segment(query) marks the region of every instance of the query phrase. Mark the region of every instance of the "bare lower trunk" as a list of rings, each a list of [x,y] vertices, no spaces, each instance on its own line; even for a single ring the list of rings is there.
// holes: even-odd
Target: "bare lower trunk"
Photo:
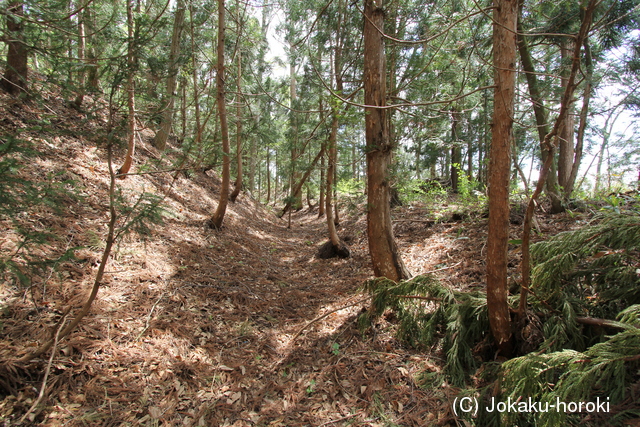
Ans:
[[[242,189],[243,183],[243,161],[242,138],[242,110],[240,102],[240,95],[237,98],[236,117],[236,165],[237,165],[236,169],[237,173],[233,191],[230,196],[230,201],[234,203]],[[242,90],[241,79],[241,60],[242,54],[238,52],[237,66],[238,70],[237,79],[237,86],[238,94],[240,94]]]
[[[574,156],[574,135],[575,119],[573,113],[573,99],[569,107],[569,112],[561,124],[558,133],[558,184],[564,191],[569,184]],[[560,48],[562,61],[565,62],[571,57],[573,42],[562,42]],[[561,73],[561,87],[565,90],[568,84],[568,78],[569,68],[564,67]]]
[[[336,111],[332,111],[332,121],[329,139],[328,167],[327,174],[325,204],[326,221],[328,227],[329,241],[319,249],[318,256],[322,258],[331,258],[337,256],[345,258],[350,256],[350,252],[346,245],[341,241],[337,233],[335,221],[334,222],[333,192],[337,154],[337,143],[338,115]]]
[[[515,89],[516,31],[518,4],[517,0],[494,0],[494,19],[493,34],[494,56],[494,111],[489,170],[489,219],[487,245],[487,302],[491,331],[500,353],[504,356],[510,356],[512,351],[511,321],[508,300],[507,274],[509,229],[509,191],[511,163],[511,152]]]
[[[270,150],[271,149],[267,148],[266,157],[266,171],[267,191],[266,202],[264,202],[268,205],[271,199],[271,182],[270,161]]]
[[[319,200],[318,218],[325,215],[325,195],[326,191],[325,172],[325,156],[321,156],[320,177]]]
[[[78,16],[78,44],[77,51],[78,60],[81,65],[81,67],[78,73],[78,92],[73,104],[76,108],[80,108],[84,100],[85,88],[86,67],[85,60],[86,62],[85,47],[85,33],[84,14],[80,13]],[[86,2],[83,7],[87,7]]]
[[[365,104],[371,106],[365,109],[365,131],[367,146],[367,194],[368,198],[367,221],[367,231],[371,258],[375,276],[397,281],[409,278],[410,274],[400,257],[393,233],[390,210],[389,197],[390,192],[388,170],[392,154],[386,110],[378,107],[384,106],[386,97],[384,41],[380,31],[384,26],[383,0],[365,0],[364,19],[364,78]]]
[[[333,217],[333,191],[335,171],[336,166],[335,162],[337,155],[337,146],[336,148],[338,122],[337,113],[334,113],[333,116],[329,141],[329,163],[328,167],[326,188],[327,192],[325,200],[326,206],[325,205],[327,223],[328,229],[329,239],[334,246],[338,246],[340,242],[336,229]]]
[[[135,153],[135,125],[136,121],[135,116],[135,88],[134,71],[136,62],[134,48],[134,31],[133,8],[131,2],[128,0],[127,5],[128,43],[127,61],[128,73],[127,85],[128,101],[128,146],[126,155],[123,164],[119,169],[117,174],[120,179],[125,178],[129,172],[133,163],[133,157]]]
[[[228,203],[230,183],[230,149],[228,128],[226,112],[224,81],[224,54],[225,32],[225,17],[224,0],[218,0],[218,25],[217,64],[216,87],[217,85],[217,101],[219,114],[222,142],[223,160],[222,181],[218,205],[210,221],[210,228],[221,229]]]
[[[452,141],[451,156],[451,162],[450,175],[452,191],[457,194],[459,190],[458,188],[459,174],[461,168],[462,159],[461,152],[461,147],[458,140],[458,127],[460,119],[460,113],[454,109],[452,109],[451,136]]]

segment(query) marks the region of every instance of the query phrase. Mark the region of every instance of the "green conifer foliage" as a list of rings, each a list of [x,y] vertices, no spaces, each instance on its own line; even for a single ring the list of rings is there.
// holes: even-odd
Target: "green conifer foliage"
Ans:
[[[562,233],[546,241],[532,246],[532,254],[534,263],[532,287],[539,296],[560,310],[565,301],[570,301],[579,315],[613,318],[623,309],[633,304],[640,304],[640,277],[638,273],[640,248],[640,216],[634,212],[608,215],[589,226],[573,231]]]
[[[366,283],[365,288],[373,297],[370,311],[363,314],[359,320],[360,328],[368,326],[373,319],[382,315],[388,307],[393,310],[399,321],[398,337],[416,348],[427,348],[435,344],[438,339],[442,337],[442,350],[446,354],[445,373],[454,385],[461,386],[467,381],[469,373],[477,367],[478,360],[474,357],[473,350],[474,343],[478,342],[487,335],[489,328],[485,293],[478,292],[458,292],[441,285],[433,275],[416,276],[410,280],[397,283],[385,278],[374,279]]]
[[[633,209],[597,217],[584,227],[557,235],[533,246],[532,292],[529,296],[530,318],[519,337],[521,356],[503,363],[498,371],[486,365],[474,375],[492,384],[481,390],[483,401],[493,398],[503,402],[530,399],[543,406],[564,402],[598,402],[609,405],[607,413],[582,412],[574,413],[557,410],[519,413],[481,411],[475,425],[520,425],[555,426],[564,424],[613,425],[640,413],[640,404],[635,394],[640,385],[640,215]],[[465,386],[480,363],[479,344],[487,338],[489,328],[485,294],[481,292],[458,292],[439,284],[433,275],[428,275],[397,283],[384,278],[368,281],[364,288],[372,295],[372,307],[358,319],[361,327],[367,326],[388,309],[392,310],[399,324],[398,337],[413,346],[424,349],[439,343],[445,356],[444,372],[447,381],[456,386]],[[537,335],[529,341],[524,332],[534,330]],[[510,307],[514,306],[516,295],[510,299]]]

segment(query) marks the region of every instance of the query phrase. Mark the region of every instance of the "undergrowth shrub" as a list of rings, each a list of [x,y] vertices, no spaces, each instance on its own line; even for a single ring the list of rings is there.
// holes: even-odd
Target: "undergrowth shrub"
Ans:
[[[534,266],[532,270],[532,287],[547,302],[558,310],[568,301],[579,315],[587,315],[612,319],[623,309],[634,304],[640,304],[640,216],[635,214],[611,214],[599,218],[591,225],[575,230],[558,234],[546,241],[532,246],[531,250]]]
[[[621,331],[611,336],[604,341],[593,345],[582,352],[570,348],[548,353],[533,353],[507,361],[502,365],[499,400],[503,401],[527,398],[540,403],[541,412],[536,413],[514,413],[506,412],[500,415],[502,425],[533,425],[554,427],[568,423],[575,426],[585,421],[590,421],[589,425],[615,425],[625,419],[640,416],[640,405],[637,394],[640,362],[640,305],[634,305],[621,312],[618,318]],[[571,413],[553,409],[558,402],[583,402],[592,404],[580,413]],[[636,387],[635,394],[632,389],[634,383]]]
[[[462,388],[460,395],[479,396],[481,410],[490,397],[502,402],[538,402],[539,412],[491,412],[480,410],[476,419],[466,415],[465,422],[481,426],[519,425],[524,426],[593,425],[618,425],[626,419],[640,417],[640,217],[636,212],[627,210],[595,218],[588,226],[559,234],[532,247],[532,291],[529,295],[529,321],[514,324],[520,356],[499,364],[485,361],[477,371],[481,359],[478,351],[490,336],[485,293],[454,291],[438,283],[434,276],[419,276],[408,281],[397,283],[384,279],[375,279],[366,283],[365,288],[373,297],[372,307],[358,319],[362,329],[391,309],[398,319],[398,336],[411,346],[426,349],[438,343],[446,356],[443,371],[446,382]],[[552,409],[557,402],[592,402],[590,409],[575,412]],[[540,335],[533,346],[522,345],[532,330]],[[428,387],[434,387],[433,372],[421,376]],[[509,301],[515,312],[518,296],[513,295]],[[607,412],[592,410],[601,409],[606,405]]]
[[[388,308],[396,314],[399,324],[398,337],[416,348],[426,349],[433,345],[441,338],[442,351],[446,356],[445,372],[453,384],[459,386],[464,385],[469,373],[477,367],[477,362],[473,354],[472,344],[483,339],[488,332],[489,328],[485,295],[479,292],[466,292],[454,291],[440,284],[433,275],[416,276],[408,281],[396,283],[385,278],[379,278],[368,281],[365,285],[365,290],[372,294],[373,298],[371,309],[360,316],[359,325],[361,329],[366,328],[377,317],[381,316]]]

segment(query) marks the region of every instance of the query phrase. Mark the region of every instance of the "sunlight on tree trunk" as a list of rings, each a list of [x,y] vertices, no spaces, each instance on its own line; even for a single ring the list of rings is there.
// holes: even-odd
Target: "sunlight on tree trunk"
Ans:
[[[409,278],[410,274],[400,257],[393,233],[389,200],[390,194],[388,168],[391,158],[393,148],[390,143],[386,110],[374,107],[386,105],[386,83],[384,41],[379,29],[384,28],[383,0],[365,0],[364,17],[364,76],[365,104],[373,107],[365,108],[365,124],[367,171],[367,195],[368,199],[367,214],[367,231],[371,258],[375,276],[397,281]]]

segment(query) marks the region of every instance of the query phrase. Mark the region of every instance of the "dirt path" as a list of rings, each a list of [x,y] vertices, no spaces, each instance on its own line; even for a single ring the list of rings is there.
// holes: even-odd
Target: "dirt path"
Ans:
[[[387,421],[405,420],[405,425],[421,425],[426,413],[424,394],[416,388],[406,362],[421,359],[400,349],[390,336],[364,337],[355,329],[355,319],[363,303],[333,313],[308,327],[292,342],[292,338],[312,319],[363,298],[356,291],[370,275],[362,233],[351,236],[353,257],[347,260],[319,260],[313,256],[326,237],[324,220],[313,214],[295,213],[291,229],[246,196],[230,209],[223,231],[217,232],[205,228],[207,209],[182,196],[197,190],[190,181],[176,182],[167,201],[172,216],[149,241],[124,240],[112,257],[102,289],[90,314],[67,342],[58,348],[49,383],[50,404],[34,419],[43,425],[112,426],[129,425],[256,426],[387,425]],[[33,374],[30,388],[20,390],[16,381],[15,397],[3,400],[0,413],[14,420],[31,405],[42,377]],[[65,287],[55,288],[54,300],[77,300],[94,275],[95,263],[75,264],[76,274],[70,278],[81,288]],[[5,326],[15,341],[34,335],[17,321]],[[33,368],[41,372],[47,363],[43,361]],[[352,234],[353,222],[345,228]]]
[[[292,229],[286,229],[284,220],[257,218],[239,204],[220,233],[203,229],[203,222],[174,220],[163,227],[161,239],[147,245],[145,267],[127,276],[127,284],[121,289],[117,269],[112,275],[110,288],[101,299],[101,313],[83,327],[86,335],[73,343],[78,348],[90,348],[84,363],[73,368],[74,377],[85,375],[84,395],[69,387],[69,398],[78,402],[74,419],[94,416],[102,420],[100,425],[118,425],[123,422],[147,423],[159,420],[161,425],[307,426],[334,425],[386,425],[386,421],[404,419],[407,425],[420,425],[426,416],[424,393],[416,389],[410,371],[402,366],[414,356],[396,348],[396,342],[385,335],[365,343],[353,324],[362,304],[335,312],[307,328],[294,343],[290,340],[311,319],[361,298],[355,291],[369,275],[365,247],[356,241],[352,260],[317,260],[313,255],[324,239],[324,223],[311,215],[295,214]],[[175,267],[175,274],[163,277],[163,269],[153,269],[164,262],[153,253],[165,253]],[[56,415],[71,422],[65,412]]]
[[[228,209],[222,231],[215,232],[205,225],[217,202],[220,181],[210,172],[191,171],[189,177],[167,173],[135,174],[117,183],[130,207],[146,191],[161,197],[167,214],[164,225],[153,226],[150,236],[133,235],[120,240],[110,257],[105,279],[90,313],[71,336],[54,349],[54,358],[16,367],[11,361],[48,338],[67,307],[80,307],[95,278],[108,223],[108,170],[103,140],[90,141],[74,136],[77,123],[84,123],[81,114],[56,97],[48,103],[66,123],[65,131],[55,135],[37,131],[21,133],[40,152],[19,169],[26,179],[72,187],[77,198],[67,198],[60,212],[40,205],[15,220],[27,229],[49,233],[57,238],[37,247],[37,256],[55,258],[71,247],[79,247],[73,258],[33,276],[28,290],[16,283],[0,282],[0,418],[6,427],[20,425],[17,421],[32,407],[42,386],[45,369],[50,368],[43,401],[26,425],[64,426],[396,426],[457,425],[449,407],[455,391],[446,385],[425,391],[417,383],[421,374],[439,373],[437,347],[428,355],[411,351],[395,340],[393,319],[383,319],[364,336],[355,327],[357,315],[366,304],[351,305],[363,297],[356,292],[371,273],[366,242],[364,205],[348,200],[339,233],[349,245],[353,256],[346,260],[318,260],[313,255],[326,239],[326,224],[313,213],[294,213],[291,227],[245,193]],[[484,247],[486,224],[481,208],[471,217],[450,214],[457,209],[446,200],[442,204],[414,205],[394,211],[394,228],[403,259],[414,275],[436,270],[440,280],[453,288],[482,288],[484,281]],[[13,120],[0,123],[1,132],[12,132],[35,121],[43,111],[0,108],[0,112]],[[147,134],[138,148],[137,167],[147,162],[163,170],[171,169],[173,162],[148,144],[153,135]],[[3,233],[0,255],[10,252],[19,235],[11,231]],[[300,333],[302,326],[326,313],[331,313]],[[558,226],[555,217],[540,225],[545,229]],[[5,218],[0,226],[10,231],[16,225]]]
[[[414,383],[414,374],[425,367],[423,357],[404,350],[384,329],[363,337],[354,326],[361,304],[337,311],[306,328],[296,339],[292,340],[310,320],[363,298],[356,291],[371,274],[361,214],[343,220],[339,232],[353,251],[348,260],[319,260],[313,256],[326,237],[326,224],[313,213],[294,213],[291,228],[245,193],[228,209],[223,229],[218,233],[204,226],[217,201],[219,182],[211,172],[173,178],[170,174],[134,174],[117,183],[130,204],[146,191],[162,197],[167,216],[163,225],[154,227],[150,236],[133,235],[120,240],[110,257],[103,284],[89,314],[71,336],[54,348],[54,359],[36,361],[28,366],[14,366],[11,361],[47,338],[67,307],[80,307],[95,278],[108,220],[108,169],[105,150],[67,133],[55,136],[30,135],[41,154],[22,168],[26,178],[68,180],[82,199],[69,199],[60,213],[43,207],[24,218],[26,225],[61,237],[42,249],[42,256],[61,254],[68,247],[80,247],[74,259],[64,261],[41,277],[35,275],[29,292],[6,283],[1,288],[0,369],[0,415],[5,427],[16,425],[38,397],[46,369],[50,367],[43,402],[33,413],[31,425],[65,426],[237,426],[424,425],[434,405]],[[138,146],[138,162],[155,161],[162,156],[147,142]],[[53,104],[73,125],[79,113],[60,102]]]

